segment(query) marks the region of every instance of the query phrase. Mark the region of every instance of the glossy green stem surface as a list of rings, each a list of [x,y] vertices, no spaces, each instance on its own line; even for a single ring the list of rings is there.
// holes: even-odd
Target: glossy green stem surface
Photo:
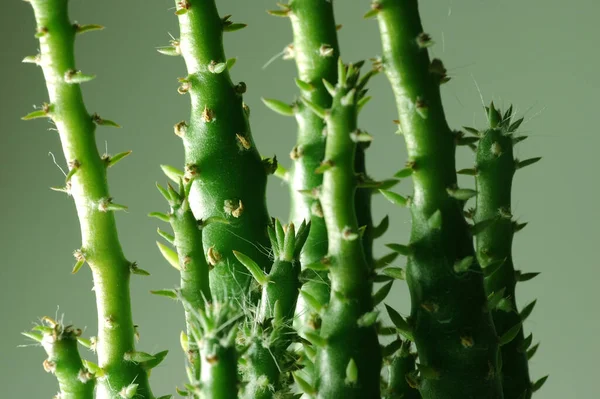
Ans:
[[[62,325],[56,325],[52,332],[45,333],[41,342],[48,356],[47,360],[44,363],[44,368],[55,375],[59,383],[61,399],[94,399],[95,378],[84,366],[78,350],[78,344],[76,335],[74,330],[69,327],[65,330]]]
[[[70,180],[70,192],[75,202],[82,234],[82,254],[92,270],[98,315],[97,353],[99,366],[105,371],[106,377],[99,381],[96,396],[100,398],[115,398],[121,390],[132,384],[137,384],[137,398],[153,398],[148,382],[146,372],[139,364],[124,360],[124,354],[134,351],[134,326],[132,320],[129,286],[131,263],[125,258],[118,238],[112,203],[107,184],[107,161],[99,156],[95,140],[95,125],[92,117],[85,108],[79,83],[67,83],[66,76],[76,71],[74,49],[76,27],[68,18],[68,0],[30,0],[35,13],[40,43],[40,65],[43,70],[50,99],[49,113],[59,133],[64,154],[72,169],[77,168]]]
[[[418,390],[408,384],[409,377],[415,373],[415,366],[416,354],[409,351],[409,342],[405,342],[397,352],[388,359],[388,382],[384,397],[387,399],[420,399],[421,397]]]
[[[333,83],[337,82],[337,60],[339,56],[339,49],[332,3],[319,0],[293,0],[289,4],[292,10],[290,16],[294,36],[293,51],[299,79],[311,85],[312,90],[301,90],[302,96],[324,108],[330,107],[332,99],[323,85],[323,79]],[[302,264],[306,265],[320,261],[327,253],[327,232],[321,206],[318,199],[302,194],[298,190],[311,190],[321,185],[323,176],[314,172],[324,158],[325,150],[324,121],[303,104],[298,102],[296,115],[298,127],[296,148],[292,153],[293,163],[289,173],[289,178],[291,201],[291,220],[298,225],[304,220],[311,220],[311,230],[301,257]],[[312,280],[305,283],[303,289],[323,304],[327,303],[329,296],[329,285],[326,274],[314,273]],[[318,327],[318,318],[300,297],[297,311],[298,317],[297,326],[301,331]]]
[[[492,219],[496,220],[491,225],[476,235],[477,256],[486,273],[485,286],[488,295],[504,291],[503,306],[499,309],[493,309],[492,314],[497,332],[500,336],[522,321],[519,314],[515,294],[516,281],[512,255],[512,246],[514,227],[511,211],[511,190],[513,177],[516,169],[516,161],[513,154],[513,137],[499,128],[492,128],[483,132],[477,150],[476,175],[477,187],[477,204],[474,219],[476,223]],[[522,348],[524,339],[523,329],[521,329],[515,338],[501,348],[502,364],[502,379],[505,398],[520,398],[524,392],[524,398],[531,398],[531,387],[526,349]],[[493,265],[504,260],[499,267]]]
[[[317,345],[316,384],[316,397],[323,399],[336,398],[379,398],[380,386],[381,355],[374,323],[362,326],[358,319],[373,310],[372,284],[369,278],[370,271],[365,256],[359,233],[354,201],[357,181],[354,171],[356,144],[350,137],[356,130],[358,96],[355,87],[358,72],[353,67],[347,80],[339,79],[332,105],[325,118],[328,132],[324,163],[332,165],[324,171],[322,191],[320,197],[329,237],[328,252],[331,292],[329,304],[322,314],[322,323],[320,335],[324,342]]]
[[[463,216],[462,201],[450,196],[448,190],[456,190],[455,155],[454,136],[446,123],[439,88],[441,77],[430,70],[431,63],[426,48],[430,41],[423,33],[416,0],[379,0],[374,5],[379,23],[383,47],[383,66],[395,94],[401,130],[406,142],[410,164],[413,170],[414,196],[408,203],[413,218],[407,272],[407,278],[412,300],[411,323],[418,353],[421,373],[418,382],[419,389],[424,399],[486,398],[499,399],[503,397],[497,356],[498,340],[487,304],[480,265],[473,261],[466,272],[456,273],[453,266],[456,262],[474,254],[471,234]]]
[[[183,2],[176,1],[179,15],[180,34],[179,49],[185,60],[188,73],[180,88],[180,92],[188,92],[191,97],[192,109],[190,122],[182,135],[188,172],[196,175],[190,194],[190,204],[196,218],[223,217],[229,220],[230,224],[211,224],[204,229],[203,236],[205,254],[210,250],[209,264],[214,267],[210,274],[211,291],[215,300],[219,301],[247,293],[250,280],[247,272],[231,252],[237,250],[251,257],[265,270],[270,266],[267,231],[268,218],[265,196],[267,173],[252,138],[248,121],[248,108],[243,104],[242,95],[246,88],[244,83],[234,85],[230,78],[223,47],[223,30],[226,24],[219,15],[214,0],[187,0]]]

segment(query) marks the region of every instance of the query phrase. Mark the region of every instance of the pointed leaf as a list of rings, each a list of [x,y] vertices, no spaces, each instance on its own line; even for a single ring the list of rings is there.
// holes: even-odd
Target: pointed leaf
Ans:
[[[413,174],[414,170],[411,168],[407,167],[407,168],[402,169],[395,173],[394,176],[395,177],[400,179],[409,177]]]
[[[538,343],[532,347],[528,350],[527,351],[527,357],[529,361],[533,356],[534,356],[538,349],[540,344]]]
[[[147,215],[150,217],[154,217],[168,223],[170,222],[170,217],[166,214],[159,212],[152,212]]]
[[[412,328],[408,323],[397,311],[386,304],[386,309],[390,318],[390,319],[397,329],[399,334],[400,334],[406,339],[413,341],[414,339],[413,335]]]
[[[372,231],[372,235],[373,239],[376,239],[380,237],[388,230],[389,226],[389,216],[386,215],[377,226],[374,227]]]
[[[327,111],[325,109],[304,97],[301,97],[302,101],[314,114],[323,119],[325,119],[327,115]]]
[[[520,313],[519,315],[521,319],[521,322],[523,322],[529,317],[533,310],[536,304],[537,300],[534,300],[524,308],[523,309]]]
[[[525,167],[536,163],[542,159],[541,157],[533,157],[535,158],[530,158],[522,161],[518,161],[515,168],[520,169]]]
[[[542,388],[549,376],[550,375],[546,375],[538,380],[534,383],[533,383],[531,388],[532,392],[535,392]]]
[[[455,262],[454,265],[454,271],[457,273],[463,273],[469,270],[474,261],[474,257],[472,256],[468,256],[464,258]]]
[[[411,247],[406,245],[392,243],[390,244],[385,244],[385,246],[401,255],[406,256],[410,256],[412,253]]]
[[[517,323],[503,334],[499,337],[499,346],[503,346],[509,343],[517,336],[520,331],[522,327],[522,323]]]
[[[542,273],[536,272],[524,273],[516,272],[517,274],[516,280],[519,282],[523,282],[528,281],[534,278],[540,274]]]
[[[149,292],[155,295],[162,296],[172,299],[177,300],[179,299],[177,293],[173,290],[166,289],[164,290],[153,290]]]
[[[384,195],[384,197],[394,204],[403,207],[407,206],[407,198],[404,197],[398,194],[391,191],[385,190],[380,189],[379,191]]]
[[[387,266],[395,260],[400,254],[397,252],[392,252],[380,258],[375,261],[375,268],[378,269]]]
[[[390,291],[393,285],[393,281],[390,281],[382,286],[373,296],[373,307],[375,307],[382,302],[386,298]]]
[[[383,270],[384,274],[395,279],[405,280],[406,278],[405,270],[403,268],[397,267],[388,267]]]
[[[238,261],[249,271],[258,283],[262,286],[269,282],[269,278],[260,267],[260,266],[249,257],[242,253],[234,250],[233,252]]]
[[[465,201],[477,195],[477,191],[470,189],[447,189],[448,194],[452,197],[458,200]]]
[[[177,253],[172,249],[168,247],[162,243],[157,241],[156,243],[161,253],[167,262],[173,267],[178,270],[180,270],[179,259]]]
[[[152,369],[156,367],[164,360],[168,353],[168,350],[165,350],[152,355],[153,358],[149,360],[142,362],[141,366],[145,369],[148,370]]]
[[[261,98],[261,99],[266,106],[277,113],[284,116],[294,116],[295,114],[294,108],[290,105],[281,101],[273,99]]]

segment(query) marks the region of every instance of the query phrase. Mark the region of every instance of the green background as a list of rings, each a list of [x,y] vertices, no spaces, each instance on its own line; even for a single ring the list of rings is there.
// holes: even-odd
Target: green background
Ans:
[[[485,120],[481,101],[494,100],[504,108],[512,102],[525,120],[521,130],[531,137],[517,148],[518,157],[544,156],[540,163],[517,173],[514,189],[514,213],[520,220],[532,223],[516,237],[514,256],[518,269],[543,272],[541,276],[518,287],[518,301],[522,306],[537,297],[538,305],[524,328],[543,344],[531,363],[533,377],[551,376],[537,398],[600,398],[600,357],[599,232],[597,160],[600,149],[598,126],[600,78],[598,49],[600,4],[594,0],[563,1],[559,0],[445,0],[421,2],[424,25],[436,42],[432,55],[442,58],[453,80],[442,88],[449,124],[482,126]],[[182,164],[182,146],[171,127],[188,116],[189,98],[177,94],[177,77],[184,75],[183,59],[161,56],[154,50],[178,32],[171,0],[73,0],[71,8],[74,21],[106,25],[107,30],[83,35],[77,42],[78,68],[98,75],[97,79],[83,87],[88,109],[123,125],[123,129],[98,129],[98,145],[114,153],[132,149],[134,154],[109,172],[111,191],[117,203],[130,205],[130,211],[117,215],[120,234],[127,256],[152,273],[150,277],[135,277],[132,282],[134,316],[142,337],[138,348],[150,352],[171,348],[171,355],[151,375],[155,393],[164,395],[186,379],[177,337],[184,324],[180,305],[149,295],[148,290],[173,287],[178,282],[177,272],[162,260],[155,246],[157,221],[146,216],[149,211],[165,211],[165,203],[154,187],[154,181],[164,181],[159,163]],[[65,322],[86,328],[86,335],[94,335],[97,326],[89,268],[74,276],[69,273],[74,262],[71,252],[79,246],[78,224],[71,199],[47,189],[65,180],[48,153],[54,153],[59,164],[65,167],[57,136],[47,121],[22,122],[19,118],[47,99],[40,69],[19,61],[37,50],[31,6],[19,0],[2,0],[0,7],[0,191],[1,227],[0,238],[0,386],[2,398],[50,398],[57,389],[55,380],[41,369],[44,353],[18,334],[43,315],[65,315]],[[284,164],[295,139],[295,122],[272,113],[260,103],[261,96],[292,100],[296,93],[293,62],[278,59],[264,70],[263,65],[291,41],[289,21],[268,16],[264,10],[275,7],[271,0],[219,0],[222,14],[234,14],[233,20],[250,24],[246,30],[226,35],[227,55],[239,57],[231,75],[249,84],[245,99],[252,111],[253,134],[263,155],[277,154]],[[394,134],[395,105],[385,78],[380,75],[370,84],[374,98],[361,115],[360,125],[376,137],[368,155],[368,169],[374,177],[388,177],[402,166],[406,158],[402,138]],[[361,19],[370,2],[345,0],[336,3],[343,59],[350,61],[380,55],[377,23]],[[380,243],[406,241],[410,225],[407,213],[378,198],[374,203],[376,217],[391,213],[393,227]],[[286,219],[288,209],[287,189],[274,177],[269,184],[269,205],[272,215]],[[408,311],[406,285],[397,281],[391,304]],[[468,150],[461,150],[458,167],[470,167],[473,158]],[[400,190],[409,193],[410,186],[402,186]]]

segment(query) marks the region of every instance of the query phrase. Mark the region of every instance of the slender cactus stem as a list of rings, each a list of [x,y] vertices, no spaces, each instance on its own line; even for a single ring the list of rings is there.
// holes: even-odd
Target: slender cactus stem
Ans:
[[[220,18],[214,1],[186,0],[176,2],[180,28],[180,39],[175,50],[184,57],[188,73],[186,78],[181,79],[180,93],[190,93],[192,110],[189,126],[185,123],[176,124],[176,133],[183,138],[186,161],[186,175],[196,176],[190,192],[190,205],[197,219],[205,220],[211,217],[226,217],[230,224],[212,224],[206,227],[203,233],[204,247],[209,263],[214,269],[210,274],[210,284],[213,298],[218,301],[247,291],[250,278],[231,251],[238,250],[253,258],[264,270],[269,268],[267,226],[269,222],[265,200],[267,168],[260,157],[252,138],[248,121],[248,109],[241,99],[247,85],[241,82],[235,86],[231,81],[223,47],[223,32],[232,23],[226,19]]]
[[[354,172],[356,144],[351,135],[356,131],[357,105],[364,82],[358,82],[359,70],[352,65],[346,67],[339,62],[340,77],[336,86],[331,109],[324,110],[305,100],[314,112],[324,117],[327,124],[327,141],[324,161],[318,169],[323,172],[323,187],[320,196],[329,239],[328,246],[329,273],[331,282],[331,293],[328,307],[322,311],[322,325],[319,339],[312,342],[317,348],[315,386],[316,396],[323,399],[337,397],[354,398],[379,397],[380,387],[381,356],[374,319],[372,323],[361,323],[363,317],[373,311],[372,289],[369,266],[366,261],[360,236],[354,203],[357,180]]]
[[[156,185],[169,203],[171,212],[167,215],[175,236],[170,237],[163,232],[159,231],[161,235],[170,241],[177,249],[177,265],[180,272],[180,294],[184,299],[184,305],[187,335],[191,335],[191,329],[196,319],[192,310],[204,309],[206,302],[210,302],[212,298],[209,285],[209,266],[205,257],[202,244],[202,229],[211,222],[221,222],[212,220],[202,221],[197,221],[194,216],[189,205],[188,195],[193,180],[191,179],[184,183],[181,176],[179,191],[177,191],[169,184],[168,190]],[[192,372],[196,378],[200,378],[200,367],[199,348],[195,345],[190,345],[186,353]]]
[[[418,390],[411,386],[409,383],[411,377],[415,372],[415,366],[416,354],[410,351],[410,341],[403,342],[399,339],[394,342],[400,343],[400,348],[387,360],[388,364],[388,382],[384,397],[387,399],[420,399],[421,397]]]
[[[323,83],[323,78],[332,83],[337,81],[337,60],[339,56],[339,49],[332,3],[318,0],[292,0],[288,5],[294,40],[292,53],[297,67],[298,79],[307,84],[300,87],[302,96],[321,107],[329,108],[332,100]],[[289,172],[291,203],[291,219],[295,224],[305,220],[311,220],[311,231],[301,257],[302,264],[307,265],[320,261],[327,253],[327,233],[321,205],[318,199],[305,195],[301,191],[315,189],[321,185],[323,176],[314,172],[324,158],[325,150],[325,122],[302,103],[297,103],[295,114],[298,125],[297,142],[291,154],[293,162]],[[303,290],[325,305],[329,298],[329,284],[326,273],[313,272],[314,276],[304,284]],[[297,310],[298,318],[296,324],[301,333],[305,330],[312,330],[319,325],[318,317],[300,297]]]
[[[48,356],[48,358],[43,362],[43,366],[46,371],[55,375],[58,381],[60,389],[60,399],[93,399],[96,379],[96,376],[87,369],[84,365],[78,350],[78,338],[81,334],[81,330],[75,329],[71,326],[65,326],[47,317],[43,318],[44,324],[36,326],[33,332],[23,334],[39,342],[43,346]]]
[[[520,225],[512,219],[511,202],[512,181],[519,162],[514,158],[513,149],[515,142],[514,132],[523,119],[511,123],[512,116],[510,110],[502,116],[492,103],[488,110],[490,127],[481,133],[477,151],[477,158],[475,167],[477,186],[477,202],[474,217],[474,223],[485,223],[489,225],[476,235],[477,256],[485,272],[485,283],[486,293],[490,296],[500,293],[503,299],[498,302],[498,307],[492,310],[492,314],[498,335],[502,336],[514,327],[522,324],[524,320],[518,311],[515,293],[517,280],[512,257],[512,243],[515,230]],[[502,379],[505,398],[530,398],[532,393],[528,367],[527,349],[524,345],[524,336],[522,327],[514,338],[501,348],[502,364]]]
[[[455,138],[445,120],[439,87],[446,79],[443,69],[431,67],[440,64],[439,60],[430,61],[426,48],[432,43],[430,37],[423,32],[416,0],[378,0],[371,5],[379,23],[383,46],[382,64],[390,82],[396,99],[401,131],[405,138],[414,185],[414,197],[405,203],[410,207],[413,221],[410,246],[398,246],[399,251],[408,256],[407,278],[412,300],[411,324],[420,362],[420,376],[415,382],[424,398],[503,398],[498,360],[498,340],[487,304],[480,265],[474,261],[464,270],[456,272],[453,265],[474,256],[472,237],[462,211],[463,202],[471,195],[471,191],[457,188],[455,168]]]
[[[44,116],[50,117],[58,129],[65,157],[69,163],[70,170],[67,188],[74,199],[82,233],[82,249],[77,252],[78,262],[84,260],[90,265],[93,275],[98,315],[98,328],[97,350],[99,365],[106,375],[99,380],[96,396],[100,398],[116,398],[122,393],[132,392],[141,398],[153,398],[147,379],[147,374],[140,364],[126,360],[127,354],[135,353],[134,340],[135,335],[130,302],[129,281],[133,264],[125,258],[118,238],[114,215],[114,211],[125,207],[113,203],[108,191],[106,170],[110,163],[110,159],[100,157],[95,142],[95,124],[113,124],[95,115],[90,115],[85,108],[79,83],[92,78],[81,74],[75,67],[74,40],[81,27],[68,21],[68,0],[30,0],[35,13],[40,44],[39,64],[43,70],[51,103],[43,108]]]

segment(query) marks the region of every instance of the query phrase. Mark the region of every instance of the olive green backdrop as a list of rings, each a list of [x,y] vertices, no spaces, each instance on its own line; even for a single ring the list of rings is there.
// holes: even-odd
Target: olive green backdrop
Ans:
[[[514,189],[514,214],[531,224],[515,237],[515,261],[520,269],[543,272],[541,276],[518,287],[518,300],[522,305],[537,297],[539,303],[524,328],[543,344],[530,365],[535,378],[550,374],[547,384],[536,397],[551,399],[600,397],[600,373],[599,209],[600,182],[596,160],[600,151],[599,112],[600,68],[598,15],[600,6],[596,0],[462,0],[421,1],[424,25],[437,41],[431,53],[443,59],[453,79],[442,89],[450,125],[484,125],[482,102],[493,100],[504,107],[513,102],[526,121],[522,128],[531,138],[518,146],[519,157],[544,156],[540,163],[517,173]],[[98,128],[98,144],[112,153],[133,149],[133,155],[108,173],[114,201],[131,206],[128,212],[117,215],[120,234],[127,256],[153,275],[132,278],[134,317],[141,333],[140,350],[151,352],[170,348],[170,355],[151,377],[156,394],[167,394],[186,379],[177,338],[184,322],[179,304],[149,295],[148,290],[175,286],[179,275],[161,259],[155,246],[157,221],[146,217],[147,212],[165,209],[165,203],[154,187],[155,180],[164,181],[159,163],[182,164],[182,147],[171,126],[188,116],[189,99],[176,93],[177,77],[185,75],[183,59],[160,56],[154,49],[178,33],[172,0],[72,0],[72,16],[77,22],[105,24],[107,30],[83,35],[77,42],[78,65],[86,73],[97,73],[97,79],[82,86],[88,109],[122,124],[122,129]],[[46,120],[23,122],[19,118],[47,99],[40,68],[19,63],[23,57],[37,52],[31,6],[19,0],[0,1],[0,243],[0,398],[50,398],[57,390],[55,379],[42,370],[43,351],[18,334],[43,315],[64,315],[65,321],[86,328],[86,335],[93,335],[97,327],[89,269],[71,276],[72,251],[79,246],[79,232],[72,200],[48,188],[65,179],[49,154],[56,154],[56,163],[65,167],[57,135]],[[296,93],[293,62],[278,59],[263,69],[263,65],[291,41],[289,21],[268,16],[264,10],[275,7],[272,0],[219,0],[221,12],[250,25],[245,31],[226,35],[227,55],[239,57],[231,75],[249,84],[245,98],[252,111],[253,133],[263,155],[277,154],[284,165],[295,138],[295,122],[268,111],[259,100],[261,96],[292,100]],[[374,177],[388,177],[402,166],[406,158],[402,138],[394,134],[395,105],[385,78],[380,75],[370,86],[374,98],[361,115],[360,125],[376,137],[368,155],[368,168]],[[380,52],[377,23],[361,19],[369,4],[368,0],[337,0],[337,13],[343,57],[349,61],[377,56]],[[397,209],[379,198],[374,203],[376,217],[391,213],[393,227],[380,243],[406,241],[410,225],[407,211]],[[288,207],[287,189],[274,177],[269,184],[269,204],[272,215],[286,219]],[[387,300],[406,312],[408,308],[406,286],[397,281],[394,297]],[[459,167],[469,167],[473,158],[467,149],[460,153]]]

